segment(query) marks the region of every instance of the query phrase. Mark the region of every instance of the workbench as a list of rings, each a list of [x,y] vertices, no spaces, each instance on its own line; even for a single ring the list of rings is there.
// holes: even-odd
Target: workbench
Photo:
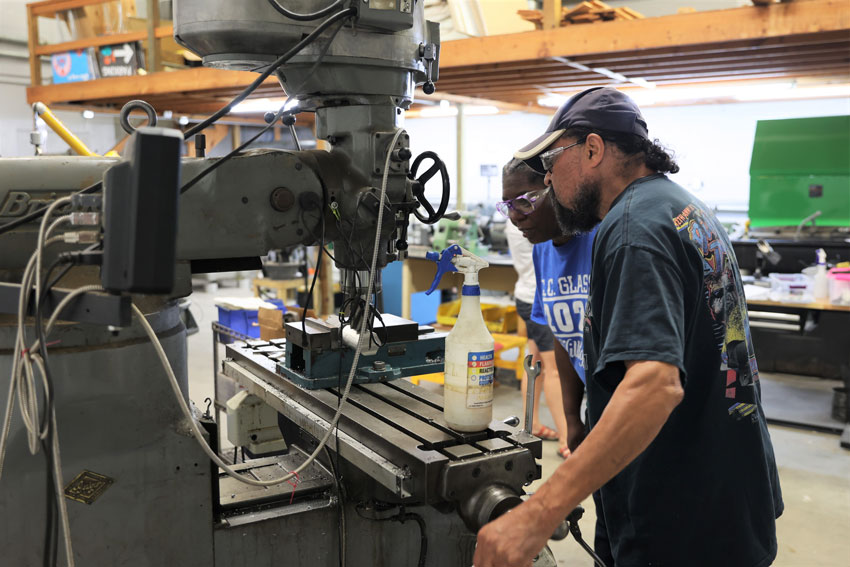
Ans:
[[[412,255],[403,262],[402,277],[402,318],[411,319],[411,294],[426,291],[430,288],[436,274],[436,263],[418,255]],[[510,257],[493,255],[483,257],[491,265],[479,272],[479,284],[482,289],[501,291],[512,293],[518,277]],[[462,286],[463,276],[458,273],[449,273],[444,276],[437,287],[438,291]]]
[[[850,306],[819,302],[811,303],[795,303],[766,300],[747,300],[751,333],[765,398],[765,412],[769,423],[800,426],[826,432],[840,433],[843,429],[842,446],[850,446],[850,424],[843,424],[832,419],[830,413],[832,402],[832,388],[842,384],[850,389],[850,318]],[[767,376],[763,374],[773,372],[793,374],[805,376]]]

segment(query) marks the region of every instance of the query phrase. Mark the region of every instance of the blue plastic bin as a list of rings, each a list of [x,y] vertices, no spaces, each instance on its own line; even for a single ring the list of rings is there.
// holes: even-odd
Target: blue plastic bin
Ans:
[[[257,324],[258,320],[258,310],[234,309],[233,310],[218,306],[218,322],[222,325],[242,334],[255,338],[260,338],[260,329]],[[221,343],[230,343],[234,341],[229,337],[221,336]]]

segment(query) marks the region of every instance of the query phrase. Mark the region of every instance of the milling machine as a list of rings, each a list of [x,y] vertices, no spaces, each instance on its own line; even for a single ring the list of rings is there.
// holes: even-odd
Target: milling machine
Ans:
[[[410,322],[373,315],[372,299],[380,287],[380,267],[405,257],[408,215],[433,224],[447,211],[449,179],[442,174],[443,199],[436,208],[425,200],[423,184],[440,169],[438,160],[417,178],[424,156],[411,161],[408,136],[398,125],[417,84],[433,92],[439,65],[439,28],[424,19],[422,0],[242,0],[174,0],[174,37],[213,67],[275,74],[294,105],[269,117],[270,123],[315,111],[317,136],[330,143],[330,151],[249,150],[220,158],[180,158],[183,141],[202,130],[138,129],[123,158],[43,157],[0,160],[0,377],[14,376],[0,398],[6,407],[0,461],[0,544],[5,564],[155,565],[470,566],[477,528],[518,503],[524,486],[539,477],[540,440],[495,420],[487,430],[471,434],[452,431],[444,422],[440,397],[397,378],[439,370],[443,364],[444,336]],[[200,429],[215,453],[218,423],[188,405],[186,337],[176,300],[191,293],[190,274],[255,265],[259,255],[299,243],[319,246],[332,241],[346,302],[337,322],[308,319],[289,324],[285,341],[231,343],[221,370],[244,387],[259,415],[276,414],[287,450],[260,454],[224,473],[199,443]],[[554,564],[548,552],[536,564]]]

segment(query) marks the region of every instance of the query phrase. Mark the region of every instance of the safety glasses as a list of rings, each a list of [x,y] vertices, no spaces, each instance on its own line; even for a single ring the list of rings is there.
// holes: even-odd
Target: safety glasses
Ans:
[[[531,214],[535,209],[539,200],[545,196],[549,189],[548,187],[543,189],[531,191],[525,193],[512,199],[500,202],[496,204],[496,208],[504,217],[509,217],[511,209],[525,216]]]
[[[562,146],[542,153],[538,156],[545,172],[549,172],[552,170],[556,158],[566,150],[583,143],[583,141],[579,141],[567,146]]]

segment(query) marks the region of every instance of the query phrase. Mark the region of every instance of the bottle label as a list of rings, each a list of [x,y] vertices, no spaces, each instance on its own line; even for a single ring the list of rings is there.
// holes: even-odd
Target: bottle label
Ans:
[[[490,407],[492,405],[493,393],[494,363],[494,350],[474,352],[468,352],[467,387],[467,394],[466,407],[470,409]]]

